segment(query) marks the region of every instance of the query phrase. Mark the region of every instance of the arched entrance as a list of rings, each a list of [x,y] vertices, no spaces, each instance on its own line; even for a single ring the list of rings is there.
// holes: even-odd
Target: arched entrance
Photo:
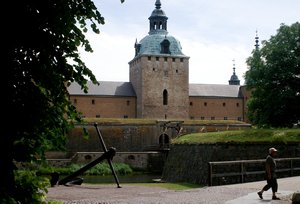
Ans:
[[[170,143],[170,139],[168,135],[165,133],[164,133],[160,135],[159,138],[159,145],[161,149],[169,148]]]

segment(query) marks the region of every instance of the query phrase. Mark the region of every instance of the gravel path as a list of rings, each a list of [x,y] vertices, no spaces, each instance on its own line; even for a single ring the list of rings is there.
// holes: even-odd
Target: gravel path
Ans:
[[[256,193],[265,183],[265,181],[240,184],[220,186],[198,188],[187,190],[182,190],[178,191],[174,190],[167,190],[163,188],[157,187],[134,186],[133,184],[121,184],[122,188],[117,188],[116,184],[100,185],[85,184],[70,186],[58,186],[49,188],[47,198],[48,201],[52,200],[61,201],[65,204],[241,204],[254,204],[258,203],[281,204],[291,204],[291,194],[300,190],[300,177],[291,177],[278,180],[279,186],[279,190],[278,195],[283,199],[280,201],[271,201],[271,192],[270,190],[264,193],[264,200],[259,199]]]
[[[188,190],[174,191],[176,190],[168,190],[157,187],[151,187],[127,185],[122,185],[122,188],[118,188],[112,185],[90,185],[84,184],[80,186],[59,186],[50,188],[48,194],[47,200],[59,200],[67,204],[106,204],[119,204],[124,203],[128,204],[159,203],[170,204],[181,203],[187,203],[191,204],[202,203],[220,204],[233,199],[246,195],[251,192],[253,192],[253,189],[239,189],[227,187],[207,187]]]

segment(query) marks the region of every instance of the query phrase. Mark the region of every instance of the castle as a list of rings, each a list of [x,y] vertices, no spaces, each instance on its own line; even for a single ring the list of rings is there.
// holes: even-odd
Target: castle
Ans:
[[[129,70],[130,78],[129,82],[117,82],[99,81],[100,85],[96,85],[88,81],[88,93],[84,93],[78,84],[74,83],[68,88],[70,99],[78,111],[82,113],[82,117],[103,118],[138,118],[167,119],[224,120],[230,120],[247,121],[246,114],[246,101],[250,97],[249,93],[244,86],[240,85],[240,81],[235,73],[235,66],[233,66],[233,74],[230,79],[228,85],[214,84],[189,84],[189,57],[183,54],[180,42],[167,32],[167,24],[168,18],[162,9],[160,0],[156,0],[154,9],[149,17],[150,29],[147,36],[138,42],[135,42],[135,56],[129,63]]]

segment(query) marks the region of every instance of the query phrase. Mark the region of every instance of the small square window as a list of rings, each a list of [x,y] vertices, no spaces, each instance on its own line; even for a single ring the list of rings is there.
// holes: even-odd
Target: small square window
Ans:
[[[223,101],[223,107],[227,106],[226,105],[225,101],[224,103]]]
[[[156,61],[159,61],[159,57],[156,57]]]
[[[92,104],[95,104],[95,100],[93,98],[92,100]]]
[[[207,102],[204,102],[204,106],[207,106]]]
[[[164,71],[164,76],[167,77],[168,77],[168,71]]]
[[[180,62],[183,62],[183,58],[180,58]]]
[[[148,61],[151,61],[151,56],[148,56]]]
[[[172,61],[175,62],[176,58],[172,58]]]
[[[193,106],[193,102],[190,102],[190,106]]]

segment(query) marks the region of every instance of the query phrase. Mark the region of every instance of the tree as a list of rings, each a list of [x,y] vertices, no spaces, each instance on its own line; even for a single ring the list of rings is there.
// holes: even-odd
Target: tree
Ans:
[[[250,121],[258,126],[287,127],[295,123],[299,122],[300,118],[300,36],[300,23],[296,22],[290,26],[282,24],[278,30],[276,35],[271,37],[269,41],[262,41],[262,49],[256,49],[252,52],[252,56],[247,59],[247,63],[250,68],[245,75],[245,80],[247,88],[251,90],[252,96],[248,103],[248,116]]]
[[[34,189],[34,184],[29,188],[20,185],[16,179],[15,169],[18,169],[14,162],[33,162],[37,157],[43,157],[45,151],[50,147],[63,148],[65,139],[65,134],[72,125],[72,121],[81,121],[79,114],[69,100],[67,88],[70,83],[75,82],[81,85],[82,89],[87,92],[86,82],[90,79],[94,83],[98,83],[92,72],[80,58],[78,49],[81,45],[88,53],[93,51],[84,34],[90,27],[94,33],[99,33],[98,25],[104,24],[104,19],[91,0],[67,0],[61,1],[41,0],[27,0],[19,1],[13,0],[6,2],[5,8],[8,12],[2,20],[4,45],[1,49],[4,51],[2,64],[5,68],[5,74],[2,74],[1,80],[3,89],[2,105],[3,109],[2,113],[3,119],[1,132],[0,173],[0,202],[34,203],[32,195],[24,193]]]

